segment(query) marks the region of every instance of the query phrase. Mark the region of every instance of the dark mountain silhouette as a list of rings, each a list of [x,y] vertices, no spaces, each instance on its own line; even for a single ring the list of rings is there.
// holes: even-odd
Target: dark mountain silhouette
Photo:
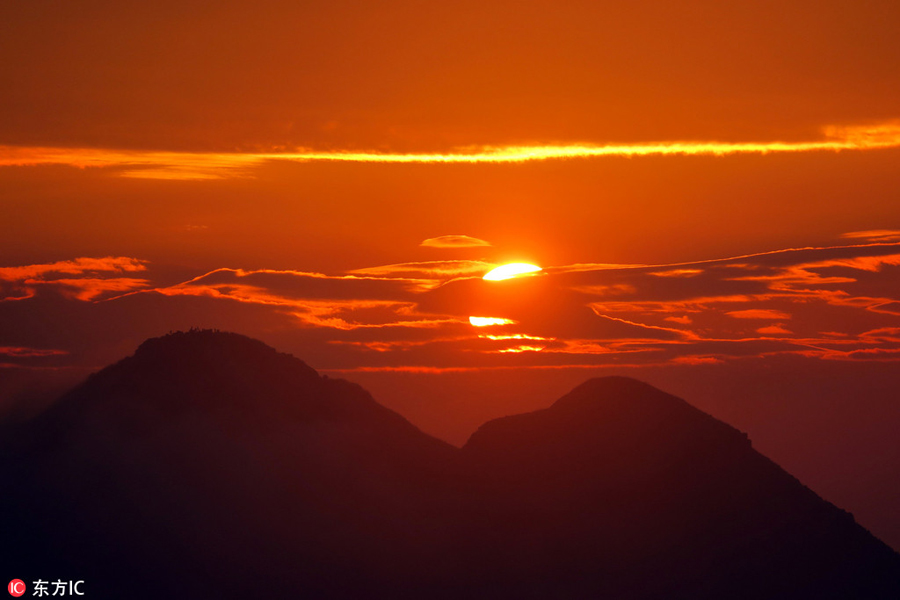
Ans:
[[[827,503],[752,448],[745,435],[674,397],[629,378],[606,378],[587,381],[546,410],[499,419],[483,425],[461,450],[426,435],[352,383],[322,377],[299,360],[248,338],[223,332],[193,331],[147,340],[134,355],[94,375],[29,423],[1,432],[0,465],[3,543],[1,559],[10,579],[83,579],[90,596],[99,598],[276,597],[325,598],[391,597],[498,598],[900,598],[900,557],[854,522],[851,515]]]
[[[170,583],[183,590],[173,597],[243,597],[295,588],[311,596],[360,597],[386,579],[411,576],[431,561],[427,541],[441,537],[429,531],[442,525],[419,506],[434,506],[432,481],[440,480],[456,449],[419,431],[399,415],[377,404],[362,388],[346,381],[323,378],[302,362],[254,340],[233,334],[204,331],[174,334],[145,342],[134,355],[94,375],[7,443],[6,481],[16,481],[17,493],[4,515],[19,537],[8,534],[4,550],[28,577],[76,577],[107,593],[99,597],[166,597]]]
[[[462,451],[479,502],[471,535],[479,540],[475,565],[481,565],[485,585],[499,574],[505,589],[523,597],[610,598],[888,598],[900,584],[898,556],[854,522],[852,516],[828,503],[752,448],[746,435],[668,394],[631,378],[611,377],[587,381],[547,409],[490,421],[474,434]]]

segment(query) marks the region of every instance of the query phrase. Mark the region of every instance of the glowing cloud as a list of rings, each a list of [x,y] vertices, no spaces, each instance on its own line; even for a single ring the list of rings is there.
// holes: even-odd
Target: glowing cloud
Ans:
[[[453,260],[451,261],[431,261],[404,263],[357,269],[348,272],[353,275],[360,275],[386,277],[421,277],[438,280],[443,280],[458,277],[474,276],[495,265],[484,261],[462,260]]]
[[[511,353],[534,352],[538,352],[544,350],[544,346],[524,345],[520,345],[515,347],[498,350],[497,353]]]
[[[500,325],[515,324],[513,320],[501,318],[483,317],[470,316],[469,319],[470,324],[476,327],[482,327],[496,325]]]
[[[854,150],[868,150],[900,147],[900,119],[873,125],[843,127],[831,126],[823,128],[823,139],[807,141],[722,142],[714,141],[666,141],[630,144],[588,144],[515,146],[485,146],[447,152],[417,153],[398,153],[367,151],[325,151],[303,148],[290,152],[252,153],[221,153],[144,151],[133,150],[0,146],[0,166],[68,165],[80,168],[97,167],[117,168],[117,175],[125,177],[188,180],[216,179],[231,176],[248,176],[252,169],[270,161],[308,162],[425,163],[508,163],[581,158],[659,156],[682,156],[787,153]]]
[[[516,284],[484,283],[481,276],[498,265],[479,261],[432,261],[387,265],[331,274],[295,270],[219,268],[181,282],[153,281],[159,274],[144,261],[126,257],[84,258],[49,263],[0,268],[0,323],[13,327],[27,305],[47,312],[50,330],[55,313],[85,315],[84,331],[93,331],[104,315],[134,315],[135,323],[149,308],[160,306],[193,319],[199,305],[215,319],[217,314],[263,317],[277,330],[303,329],[297,346],[305,352],[322,351],[335,369],[407,369],[573,368],[677,364],[710,365],[746,358],[788,355],[827,360],[900,361],[900,243],[797,248],[687,263],[655,265],[586,265],[546,267],[535,280],[519,282],[529,288],[527,298],[516,292]],[[1,366],[70,361],[51,351],[28,348],[11,338],[0,349]],[[42,338],[39,346],[64,349],[71,336],[63,330],[59,341]]]
[[[653,272],[648,274],[661,277],[691,277],[702,274],[704,270],[698,269],[673,269],[672,270]]]
[[[441,248],[486,247],[491,246],[490,242],[465,235],[446,235],[427,239],[421,242],[420,246],[424,247]]]
[[[109,277],[110,274],[133,273],[146,270],[146,261],[128,257],[110,257],[97,258],[83,257],[71,260],[40,264],[0,268],[0,301],[25,299],[33,297],[37,289],[42,286],[54,288],[65,296],[84,301],[93,300],[109,292],[126,292],[143,288],[149,285],[149,280],[130,277]]]
[[[111,257],[95,258],[84,257],[71,260],[14,267],[6,267],[0,268],[0,279],[8,281],[43,278],[50,274],[80,275],[87,272],[133,272],[146,270],[146,261],[128,257]]]
[[[532,336],[524,334],[499,335],[485,334],[477,336],[483,339],[489,339],[494,341],[515,340],[530,340],[547,341],[548,338],[537,336]]]
[[[496,268],[484,275],[483,279],[489,281],[498,281],[535,273],[541,271],[541,267],[525,263],[510,263]]]
[[[66,355],[70,353],[68,351],[55,349],[39,349],[27,347],[0,346],[0,355],[3,355],[13,357],[23,357],[28,358]]]
[[[841,237],[851,239],[861,239],[872,242],[879,243],[887,243],[900,242],[900,231],[896,230],[869,230],[865,231],[849,232],[841,235]]]

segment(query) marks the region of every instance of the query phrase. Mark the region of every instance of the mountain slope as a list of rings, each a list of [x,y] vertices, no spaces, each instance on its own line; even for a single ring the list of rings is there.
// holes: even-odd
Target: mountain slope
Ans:
[[[900,587],[899,556],[854,522],[852,516],[826,502],[751,447],[744,434],[668,394],[629,378],[611,377],[587,381],[547,409],[495,420],[480,427],[463,449],[467,470],[480,503],[472,518],[481,553],[474,563],[481,566],[484,578],[518,582],[519,592],[527,596],[674,598],[890,598]]]
[[[0,480],[13,483],[0,498],[4,539],[0,556],[12,579],[84,579],[92,597],[511,598],[896,598],[900,589],[900,556],[753,449],[745,435],[674,397],[632,379],[606,378],[587,381],[546,410],[498,419],[482,426],[461,450],[426,435],[352,383],[322,377],[299,360],[248,338],[223,332],[191,331],[148,340],[130,357],[99,372],[27,425],[0,433]]]
[[[260,342],[232,334],[205,331],[174,334],[145,342],[134,355],[94,375],[19,434],[6,451],[16,458],[5,469],[18,484],[18,498],[5,498],[19,516],[13,563],[37,577],[68,571],[109,593],[161,597],[155,583],[160,574],[201,595],[302,589],[314,595],[354,595],[381,585],[381,580],[415,575],[416,561],[430,558],[428,546],[419,544],[419,533],[438,527],[419,507],[433,504],[441,468],[456,449],[420,432],[403,418],[376,403],[367,392],[349,382],[321,377],[298,359],[278,353]],[[399,565],[387,556],[413,556],[412,564]]]

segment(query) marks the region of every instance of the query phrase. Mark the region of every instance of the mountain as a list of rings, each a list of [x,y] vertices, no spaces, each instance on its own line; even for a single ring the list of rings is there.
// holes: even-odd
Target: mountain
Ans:
[[[457,452],[452,446],[425,435],[400,416],[376,403],[362,388],[346,381],[322,377],[302,362],[251,339],[223,332],[194,331],[148,340],[130,357],[99,372],[56,402],[55,407],[10,437],[5,445],[4,481],[16,481],[15,494],[4,495],[5,534],[4,562],[30,578],[69,577],[83,579],[94,597],[172,597],[167,586],[175,583],[181,591],[174,597],[255,597],[263,592],[277,596],[298,589],[313,597],[359,597],[388,579],[412,578],[433,559],[419,535],[442,525],[419,507],[434,505],[435,484]]]
[[[851,515],[827,503],[753,448],[746,435],[673,396],[630,378],[610,377],[587,381],[545,410],[497,419],[480,427],[462,450],[478,503],[472,535],[478,537],[479,556],[475,560],[486,577],[514,583],[513,594],[521,597],[710,599],[719,598],[888,598],[900,588],[899,556],[854,522]]]
[[[853,521],[852,516],[824,501],[754,449],[745,435],[674,397],[630,378],[590,379],[545,410],[497,419],[482,426],[461,450],[426,435],[353,383],[320,376],[303,362],[244,336],[216,331],[190,331],[148,340],[130,357],[93,375],[29,423],[0,432],[0,480],[7,482],[0,503],[4,541],[0,557],[10,579],[83,579],[87,593],[96,598],[224,597],[383,598],[900,598],[900,557]]]

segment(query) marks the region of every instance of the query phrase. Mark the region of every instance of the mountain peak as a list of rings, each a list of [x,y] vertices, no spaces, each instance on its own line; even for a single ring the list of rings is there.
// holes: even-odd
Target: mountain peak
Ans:
[[[213,329],[191,328],[187,330],[174,330],[162,336],[146,339],[138,348],[137,353],[145,352],[155,347],[166,346],[190,345],[196,347],[206,345],[239,344],[258,348],[263,348],[273,351],[275,350],[259,340],[245,336],[241,334]]]
[[[531,438],[527,447],[535,448],[534,443],[544,439],[555,444],[569,445],[577,439],[589,440],[592,445],[624,444],[629,446],[662,447],[667,445],[694,446],[704,441],[711,446],[722,443],[728,446],[750,444],[745,434],[692,406],[685,401],[643,382],[627,377],[612,376],[591,379],[581,384],[546,409],[496,419],[485,424],[474,433],[466,445],[469,449],[485,444],[511,445],[511,438]]]
[[[138,361],[151,361],[164,357],[184,359],[194,362],[223,361],[227,363],[238,362],[244,369],[255,366],[264,361],[272,361],[280,365],[291,364],[295,369],[304,370],[309,377],[318,377],[317,373],[302,361],[288,354],[277,351],[263,342],[240,334],[212,329],[199,329],[193,328],[187,331],[174,331],[162,336],[148,339],[139,346],[132,359]]]
[[[76,424],[84,424],[88,429],[102,425],[104,431],[126,435],[195,419],[216,421],[217,427],[234,428],[256,427],[269,428],[285,423],[353,423],[364,429],[396,428],[426,437],[401,416],[377,403],[368,392],[352,382],[320,376],[315,370],[293,355],[280,352],[260,341],[239,334],[214,330],[191,329],[149,339],[142,343],[132,355],[91,375],[85,382],[62,397],[43,415],[35,420],[32,427],[45,431],[47,435],[90,435]],[[435,440],[434,445],[447,445]]]
[[[174,332],[144,341],[132,355],[94,374],[81,386],[73,391],[68,397],[90,397],[114,410],[122,409],[112,404],[150,405],[167,412],[197,409],[201,410],[243,407],[271,402],[282,404],[301,391],[319,387],[323,380],[316,371],[292,355],[280,352],[260,341],[239,334],[214,330],[192,329]]]
[[[689,406],[685,401],[662,391],[644,382],[629,377],[619,376],[595,377],[583,382],[553,404],[552,409],[557,410],[580,410],[601,409],[608,410],[618,403],[637,404],[647,409],[650,403],[658,408],[668,405],[678,405]]]

